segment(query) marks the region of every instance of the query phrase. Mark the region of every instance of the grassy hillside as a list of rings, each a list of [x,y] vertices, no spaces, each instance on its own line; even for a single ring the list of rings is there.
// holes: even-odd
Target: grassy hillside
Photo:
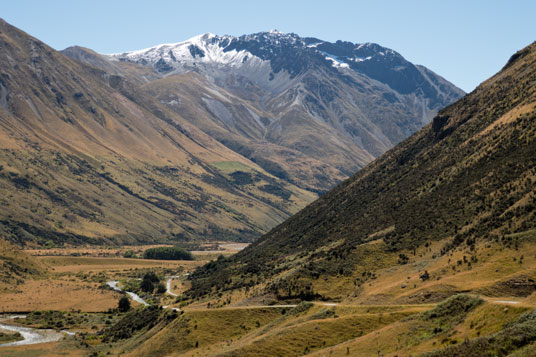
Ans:
[[[16,247],[4,240],[0,238],[0,289],[4,291],[9,291],[15,286],[24,282],[26,278],[44,276],[46,269],[44,265],[40,263],[30,256],[23,253]]]
[[[536,172],[536,44],[532,44],[514,55],[500,72],[459,101],[441,111],[431,124],[277,227],[249,247],[232,258],[209,264],[192,275],[192,288],[188,293],[190,297],[207,296],[243,288],[251,295],[272,294],[281,299],[343,298],[350,290],[358,295],[361,288],[377,277],[375,271],[405,264],[419,252],[430,250],[430,244],[436,244],[432,259],[453,253],[456,247],[467,252],[461,263],[466,265],[476,248],[491,242],[514,249],[519,245],[517,234],[535,229],[536,198],[534,181]],[[338,292],[332,286],[338,282],[347,287]]]
[[[488,355],[531,350],[536,337],[532,327],[535,311],[525,306],[509,306],[485,301],[473,295],[458,294],[435,306],[415,305],[366,306],[344,305],[329,306],[319,303],[303,303],[295,306],[204,309],[191,309],[174,313],[149,309],[131,312],[121,321],[104,332],[102,342],[96,349],[102,353],[118,353],[134,356],[300,356],[304,355],[321,356],[370,356],[374,355],[397,356],[421,355],[430,356],[476,356],[481,347]]]

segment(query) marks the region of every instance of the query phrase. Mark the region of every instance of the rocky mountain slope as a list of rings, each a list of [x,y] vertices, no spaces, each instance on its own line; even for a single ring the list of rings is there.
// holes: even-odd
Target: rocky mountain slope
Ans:
[[[98,57],[80,48],[65,49],[65,54],[112,72],[121,72],[136,81],[142,78],[148,82],[142,87],[149,94],[174,111],[229,148],[252,160],[269,172],[298,186],[317,192],[324,192],[430,121],[438,110],[459,98],[463,92],[431,71],[421,66],[415,66],[394,51],[375,44],[355,44],[339,41],[332,43],[313,38],[302,38],[297,35],[271,31],[238,37],[204,34],[181,43],[160,45],[149,49],[107,56],[111,63],[105,63],[105,56]],[[137,73],[132,70],[134,64],[142,65],[146,72]],[[148,68],[154,70],[150,76],[147,72]]]
[[[136,81],[73,60],[3,21],[0,21],[0,162],[0,235],[14,242],[40,244],[132,242],[169,242],[192,239],[251,239],[266,231],[314,199],[316,195],[295,186],[268,173],[252,161],[229,149],[139,89]],[[133,68],[134,73],[142,73],[143,69]]]
[[[533,241],[536,206],[535,178],[536,170],[536,42],[513,55],[501,71],[457,102],[440,111],[429,125],[394,148],[232,258],[209,264],[192,276],[191,298],[226,292],[246,291],[249,297],[271,293],[279,299],[360,298],[362,293],[374,285],[378,273],[382,268],[388,280],[398,266],[414,262],[412,275],[419,273],[422,282],[431,278],[422,268],[435,266],[437,280],[467,264],[469,270],[480,261],[488,261],[491,253],[477,254],[478,249],[491,249],[491,242],[513,250]],[[531,270],[523,276],[517,276],[525,267],[521,262],[506,273],[488,272],[470,279],[488,279],[492,285],[501,277],[512,279],[504,282],[504,286],[526,286],[532,292],[535,271]],[[399,280],[377,287],[375,299],[388,288],[407,286],[410,274],[398,276]],[[456,285],[439,284],[433,289],[440,289],[442,298],[456,292]],[[415,283],[414,297],[438,298],[434,291],[425,291]]]

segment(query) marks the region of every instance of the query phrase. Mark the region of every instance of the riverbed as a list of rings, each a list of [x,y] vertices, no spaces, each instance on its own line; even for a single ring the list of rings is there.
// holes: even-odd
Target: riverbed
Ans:
[[[27,316],[21,315],[16,315],[14,316],[9,316],[0,318],[0,328],[4,330],[20,333],[23,338],[23,340],[0,344],[0,347],[17,346],[35,344],[60,341],[66,334],[71,334],[70,332],[66,331],[59,332],[51,329],[36,329],[28,327],[19,326],[2,323],[4,322],[13,320],[17,318],[24,318]]]

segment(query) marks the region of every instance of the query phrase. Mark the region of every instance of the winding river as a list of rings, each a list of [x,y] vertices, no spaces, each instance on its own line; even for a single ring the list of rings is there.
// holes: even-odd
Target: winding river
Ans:
[[[121,292],[125,292],[131,299],[145,306],[149,306],[150,304],[148,303],[138,295],[132,292],[122,290],[122,289],[118,287],[118,281],[109,281],[108,280],[107,285],[114,290]]]
[[[14,315],[0,318],[0,328],[7,331],[18,332],[23,338],[23,340],[0,344],[0,347],[17,346],[59,341],[66,335],[74,335],[74,333],[65,330],[60,332],[50,329],[38,329],[7,324],[3,324],[2,322],[15,319],[16,318],[25,318],[25,315]],[[118,287],[118,281],[108,281],[107,284],[110,288],[120,292],[124,292],[133,300],[145,306],[150,306],[147,302],[138,295],[132,292],[125,291]],[[168,283],[168,290],[170,285],[170,280]]]
[[[146,306],[150,305],[138,295],[132,292],[126,291],[118,287],[118,281],[107,281],[107,285],[114,290],[128,294],[131,299],[137,302]],[[168,276],[166,282],[166,291],[169,295],[174,296],[179,296],[171,291],[171,282],[174,278],[178,278],[181,276]],[[171,307],[167,305],[165,306],[161,306],[165,309],[170,309],[174,311],[180,311],[180,309],[176,307]]]

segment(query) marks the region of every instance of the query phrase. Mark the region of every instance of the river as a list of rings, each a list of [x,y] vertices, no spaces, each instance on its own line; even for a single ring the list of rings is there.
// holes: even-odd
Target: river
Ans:
[[[26,327],[12,325],[6,324],[1,323],[5,321],[10,320],[17,318],[24,318],[27,316],[21,315],[15,316],[8,316],[0,319],[0,324],[0,329],[16,332],[20,333],[23,338],[23,340],[1,344],[0,343],[0,347],[17,346],[35,344],[50,342],[55,342],[60,340],[66,335],[72,335],[73,333],[66,331],[58,332],[54,330],[50,329],[37,329]]]
[[[109,281],[108,280],[107,285],[113,289],[120,292],[124,292],[133,300],[145,306],[149,306],[150,304],[148,303],[138,295],[132,292],[125,291],[118,287],[118,281]]]

